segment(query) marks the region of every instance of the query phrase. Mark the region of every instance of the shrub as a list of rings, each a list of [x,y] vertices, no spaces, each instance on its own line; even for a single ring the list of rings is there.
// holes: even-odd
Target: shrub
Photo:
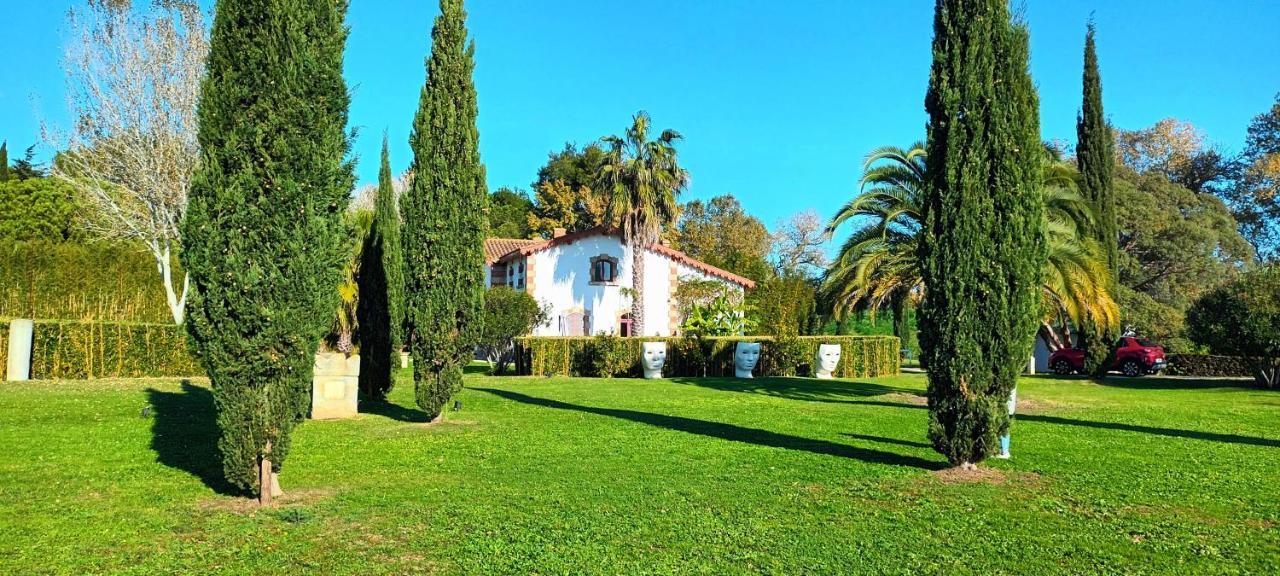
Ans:
[[[69,321],[38,321],[34,324],[31,365],[31,379],[85,379],[90,378],[186,376],[198,375],[202,372],[186,347],[186,333],[181,326],[169,324],[114,323]]]
[[[668,352],[664,374],[670,377],[721,377],[734,375],[734,350],[737,342],[762,342],[762,355],[755,375],[764,377],[808,374],[811,362],[821,344],[840,344],[842,348],[841,363],[835,374],[842,378],[870,377],[897,374],[899,369],[899,339],[887,336],[812,336],[779,340],[769,337],[657,338],[547,337],[516,338],[516,369],[519,374],[544,376],[561,375],[596,377],[615,375],[638,376],[641,372],[639,361],[643,342],[667,342]],[[595,358],[603,354],[624,354],[624,357]]]
[[[1187,314],[1188,333],[1192,339],[1208,347],[1213,354],[1250,357],[1251,372],[1260,384],[1269,388],[1280,386],[1280,264],[1273,264],[1245,274],[1228,284],[1206,293],[1192,305]]]
[[[9,319],[0,318],[0,382],[4,382],[7,374],[8,342]]]
[[[1184,376],[1215,377],[1252,377],[1252,369],[1253,359],[1233,356],[1226,356],[1191,354],[1170,354],[1166,357],[1168,364],[1167,373],[1171,375]]]
[[[545,322],[548,313],[534,298],[524,291],[518,291],[506,286],[497,286],[486,292],[483,328],[480,339],[480,346],[486,357],[493,365],[494,373],[503,374],[512,359],[515,338],[529,333],[537,326]]]

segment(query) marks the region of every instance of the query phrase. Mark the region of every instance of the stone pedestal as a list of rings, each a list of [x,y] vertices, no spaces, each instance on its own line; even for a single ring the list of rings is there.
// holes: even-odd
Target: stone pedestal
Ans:
[[[404,369],[409,368],[410,364],[410,354],[407,352],[400,352],[399,356],[400,360],[400,368]]]
[[[360,359],[358,355],[347,357],[340,353],[321,352],[316,355],[314,368],[311,419],[333,419],[354,417],[358,412],[358,379],[360,364]]]
[[[5,376],[6,381],[25,381],[29,379],[30,375],[34,322],[29,319],[14,319],[9,322],[7,360]]]

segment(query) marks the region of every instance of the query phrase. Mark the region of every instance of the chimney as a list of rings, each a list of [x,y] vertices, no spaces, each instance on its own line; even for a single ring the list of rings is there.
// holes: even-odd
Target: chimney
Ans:
[[[552,238],[559,238],[566,235],[567,232],[565,228],[554,228]]]

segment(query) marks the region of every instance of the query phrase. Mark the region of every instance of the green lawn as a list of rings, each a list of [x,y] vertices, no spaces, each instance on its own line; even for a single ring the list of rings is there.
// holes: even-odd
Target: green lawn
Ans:
[[[662,381],[468,377],[460,412],[450,412],[444,425],[425,426],[412,406],[412,385],[404,374],[390,405],[349,421],[309,422],[301,426],[281,481],[289,494],[279,508],[260,510],[231,494],[219,479],[210,393],[204,384],[161,380],[0,383],[0,573],[669,574],[839,574],[1280,573],[1280,394],[1242,387],[1154,378],[1092,382],[1030,378],[1020,386],[1023,413],[1013,433],[1014,460],[990,463],[1000,474],[977,483],[936,473],[944,464],[924,440],[923,376],[828,382],[795,379]]]

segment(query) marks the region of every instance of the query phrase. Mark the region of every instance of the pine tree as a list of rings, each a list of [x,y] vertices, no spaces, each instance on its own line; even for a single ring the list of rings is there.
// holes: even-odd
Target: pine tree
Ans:
[[[218,444],[227,481],[268,503],[278,487],[275,476],[287,457],[292,429],[308,412],[315,351],[331,322],[338,303],[337,291],[349,249],[343,219],[354,180],[346,126],[349,97],[342,74],[346,2],[342,0],[225,0],[217,3],[206,76],[200,93],[198,137],[203,156],[191,188],[183,232],[182,262],[191,275],[192,298],[187,323],[193,347],[212,381],[220,433]]]
[[[1112,280],[1108,290],[1113,298],[1117,295],[1119,272],[1119,252],[1115,202],[1113,193],[1114,139],[1103,112],[1101,85],[1095,43],[1095,26],[1091,21],[1087,28],[1084,59],[1082,108],[1077,120],[1077,161],[1080,174],[1080,189],[1082,195],[1094,209],[1094,220],[1092,228],[1084,231],[1086,236],[1096,240],[1103,249]],[[1118,325],[1101,325],[1090,321],[1078,331],[1085,351],[1085,369],[1096,376],[1105,374],[1112,344],[1119,338]]]
[[[9,178],[9,167],[7,145],[7,141],[5,142],[0,142],[0,182],[6,182]]]
[[[477,100],[472,77],[474,65],[474,42],[468,43],[462,0],[440,0],[441,13],[435,20],[425,86],[422,90],[410,143],[414,153],[413,184],[402,201],[406,312],[418,405],[434,419],[441,416],[441,408],[462,385],[462,367],[473,355],[481,333],[485,284],[483,246],[487,224],[487,187],[478,149]]]
[[[1039,309],[1039,284],[1045,252],[1043,203],[1038,189],[1041,167],[1037,97],[1028,70],[1028,36],[1025,26],[1011,21],[1007,0],[937,0],[933,57],[926,107],[929,114],[927,186],[919,254],[926,295],[918,314],[923,363],[928,369],[929,435],[935,448],[953,464],[970,467],[998,450],[997,437],[1010,426],[1005,403],[1030,355]]]
[[[389,157],[388,143],[384,134],[378,187],[376,192],[374,221],[365,239],[361,257],[357,312],[361,343],[360,389],[366,397],[375,400],[383,400],[394,385],[394,370],[398,366],[403,330],[403,264],[401,246],[400,218]]]

